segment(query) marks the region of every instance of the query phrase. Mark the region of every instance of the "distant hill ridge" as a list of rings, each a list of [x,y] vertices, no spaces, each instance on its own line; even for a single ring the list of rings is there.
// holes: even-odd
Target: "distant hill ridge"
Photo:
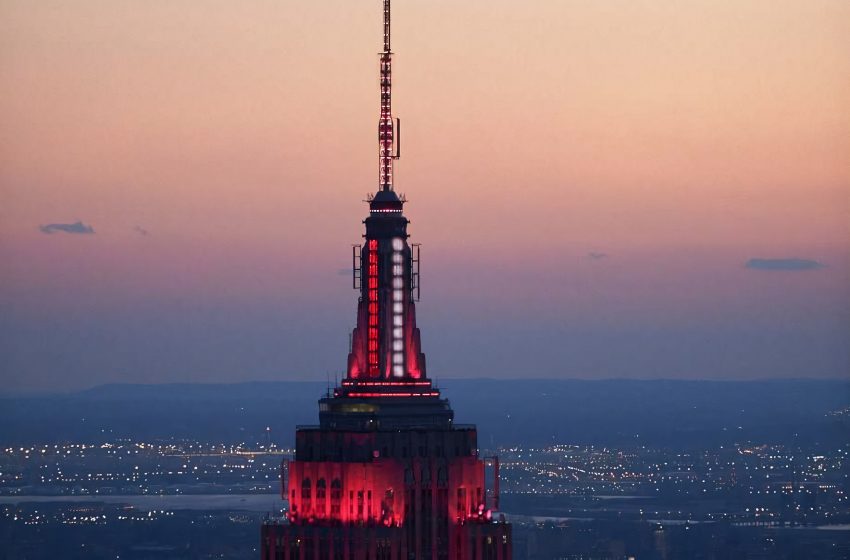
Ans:
[[[439,379],[443,394],[451,400],[458,422],[478,423],[482,446],[519,443],[534,444],[552,443],[643,444],[732,443],[744,441],[789,441],[803,437],[845,444],[847,429],[826,413],[850,406],[850,380],[766,380],[742,381],[531,379]],[[317,400],[329,388],[325,381],[259,381],[228,384],[107,384],[71,394],[37,395],[0,398],[0,444],[61,441],[94,441],[124,437],[134,439],[190,438],[206,441],[246,442],[261,441],[266,427],[271,427],[274,441],[289,445],[295,424],[317,422]]]
[[[702,390],[707,387],[740,388],[748,386],[764,388],[812,387],[827,388],[844,388],[850,390],[850,380],[830,379],[801,379],[710,380],[652,379],[591,379],[571,378],[563,379],[529,378],[498,379],[494,378],[443,378],[437,383],[442,389],[473,388],[477,390],[508,388],[529,388],[533,390],[544,387],[560,388],[625,387],[656,387],[667,386]],[[271,390],[312,389],[319,388],[322,392],[329,386],[325,381],[297,380],[293,381],[248,381],[228,383],[191,383],[187,382],[146,384],[142,383],[112,383],[99,385],[68,394],[83,396],[162,395],[166,392],[187,395],[194,394],[203,395],[226,394],[230,395],[251,393],[264,394]]]

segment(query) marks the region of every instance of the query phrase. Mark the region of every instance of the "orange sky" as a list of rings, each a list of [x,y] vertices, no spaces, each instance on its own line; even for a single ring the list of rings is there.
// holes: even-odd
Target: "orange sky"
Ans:
[[[516,321],[548,330],[538,313],[526,316],[512,295],[522,280],[537,286],[524,308],[586,319],[598,311],[618,328],[643,312],[652,324],[706,322],[726,308],[736,318],[744,300],[768,314],[741,319],[743,325],[789,306],[775,326],[782,332],[815,316],[826,325],[815,338],[839,335],[850,326],[850,54],[850,3],[842,0],[611,1],[397,0],[394,4],[394,113],[402,119],[402,155],[397,174],[398,189],[408,195],[414,241],[425,243],[426,278],[434,288],[422,304],[424,348],[451,371],[451,357],[428,347],[428,312],[438,321],[460,308],[470,320],[486,320],[495,302],[518,306]],[[125,317],[134,306],[168,307],[177,300],[211,307],[298,301],[336,302],[321,329],[338,328],[341,341],[354,318],[354,298],[338,271],[348,266],[348,246],[360,238],[364,196],[376,186],[377,52],[381,44],[378,0],[149,1],[95,0],[33,2],[8,0],[0,5],[0,251],[8,265],[0,275],[2,304],[13,312],[3,327],[17,341],[41,337],[37,321],[80,308]],[[756,277],[740,268],[751,257],[806,257],[828,265],[820,271]],[[8,348],[5,376],[19,376],[23,367],[49,380],[51,362],[27,366],[36,350],[20,351]],[[81,221],[94,227],[96,235],[42,234],[38,225]],[[850,362],[845,344],[810,351],[834,357],[819,375],[833,375]],[[256,377],[311,376],[304,367],[262,370]],[[586,253],[597,251],[611,256],[594,271],[584,270]],[[106,373],[93,373],[79,384],[110,379]],[[343,352],[320,367],[344,363]],[[126,371],[153,370],[126,362]],[[201,323],[185,328],[201,336]]]

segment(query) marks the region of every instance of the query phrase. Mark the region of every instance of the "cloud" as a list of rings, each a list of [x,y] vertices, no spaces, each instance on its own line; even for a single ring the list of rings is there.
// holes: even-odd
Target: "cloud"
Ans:
[[[758,270],[786,271],[815,270],[825,267],[825,265],[815,260],[796,258],[772,259],[756,258],[752,258],[745,264],[746,268]]]
[[[149,232],[145,229],[140,226],[136,225],[133,229],[133,231],[134,231],[140,235],[144,236],[148,236]]]
[[[595,261],[604,259],[608,258],[608,255],[604,253],[598,252],[591,252],[586,255],[587,259]]]
[[[87,225],[80,221],[76,221],[78,222],[66,224],[60,223],[55,223],[39,226],[39,230],[43,233],[48,234],[52,234],[60,232],[72,234],[94,234],[95,232],[92,226]]]

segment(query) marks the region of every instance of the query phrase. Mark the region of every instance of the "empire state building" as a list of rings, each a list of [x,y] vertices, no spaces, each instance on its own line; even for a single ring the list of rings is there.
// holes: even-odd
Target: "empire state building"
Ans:
[[[400,155],[400,122],[391,115],[392,53],[390,46],[390,0],[383,0],[383,50],[380,54],[380,96],[378,190],[370,197],[363,244],[354,248],[354,284],[359,293],[356,324],[352,334],[346,376],[332,393],[319,400],[319,425],[297,426],[295,458],[282,468],[281,495],[290,504],[285,517],[266,520],[261,529],[262,560],[420,560],[510,560],[512,552],[512,528],[498,511],[498,459],[479,457],[476,426],[455,424],[453,410],[428,377],[414,308],[418,297],[418,246],[409,243],[403,198],[394,192],[393,163]]]

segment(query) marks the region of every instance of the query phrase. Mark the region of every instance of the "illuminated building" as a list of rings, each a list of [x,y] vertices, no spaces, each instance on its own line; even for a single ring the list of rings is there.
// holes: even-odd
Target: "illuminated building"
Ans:
[[[393,189],[393,161],[399,157],[399,123],[391,113],[390,0],[384,0],[384,49],[380,55],[379,188],[370,199],[364,244],[354,248],[354,287],[360,291],[356,326],[352,334],[346,377],[331,393],[319,401],[319,425],[296,427],[296,457],[282,469],[282,497],[290,502],[286,518],[268,520],[262,527],[261,545],[263,560],[373,559],[378,560],[432,559],[437,560],[511,559],[511,526],[492,512],[498,508],[498,460],[479,458],[475,426],[453,424],[453,410],[427,376],[415,315],[415,302],[418,298],[418,246],[409,245],[403,199]],[[492,489],[485,484],[485,469],[492,469]]]

